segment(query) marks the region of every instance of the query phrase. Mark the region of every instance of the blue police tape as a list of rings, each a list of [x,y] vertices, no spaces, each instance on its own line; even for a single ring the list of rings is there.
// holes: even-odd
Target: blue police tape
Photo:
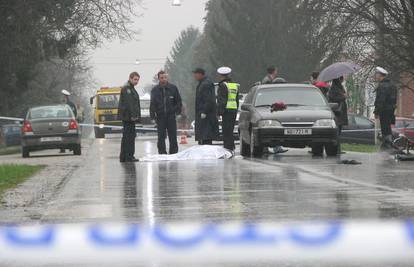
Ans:
[[[94,225],[86,227],[86,233],[88,242],[96,245],[115,246],[133,246],[139,243],[143,234],[148,235],[157,242],[165,246],[173,248],[188,248],[196,246],[208,241],[213,242],[219,245],[249,244],[258,246],[263,245],[276,244],[283,241],[290,241],[303,246],[323,246],[329,244],[338,240],[344,228],[343,224],[336,222],[330,222],[323,227],[323,231],[316,234],[309,230],[305,231],[300,227],[295,225],[283,229],[283,231],[267,231],[267,233],[263,233],[259,224],[246,224],[240,227],[237,231],[230,234],[223,231],[219,225],[215,225],[209,224],[200,228],[197,232],[191,234],[177,237],[168,233],[165,226],[158,225],[148,229],[135,224],[127,225],[125,231],[117,236],[110,236],[108,229],[100,225]],[[6,240],[8,244],[15,246],[24,246],[41,247],[53,244],[59,232],[59,226],[43,226],[35,236],[31,235],[26,236],[18,226],[4,226],[0,234]],[[405,224],[405,232],[414,245],[414,221],[407,221]]]
[[[396,222],[334,222],[280,225],[276,224],[208,224],[204,225],[190,224],[173,224],[149,226],[135,224],[105,225],[45,225],[31,227],[19,226],[0,226],[0,262],[9,262],[23,264],[39,263],[52,266],[63,262],[76,265],[85,263],[104,264],[141,263],[145,264],[154,262],[161,263],[254,263],[259,260],[277,262],[286,260],[340,262],[354,261],[363,262],[414,262],[414,221]]]
[[[19,227],[14,226],[10,226],[5,228],[5,238],[10,245],[17,246],[33,247],[46,246],[52,245],[55,235],[55,227],[46,226],[39,235],[35,236],[36,237],[30,236],[25,236],[20,233]]]
[[[407,220],[406,222],[406,226],[408,234],[409,237],[412,243],[414,244],[414,220]]]
[[[139,240],[139,225],[129,225],[127,230],[125,234],[121,236],[116,237],[110,236],[106,233],[100,225],[96,225],[90,227],[87,232],[88,232],[89,239],[93,242],[98,245],[107,246],[131,246],[136,244]]]

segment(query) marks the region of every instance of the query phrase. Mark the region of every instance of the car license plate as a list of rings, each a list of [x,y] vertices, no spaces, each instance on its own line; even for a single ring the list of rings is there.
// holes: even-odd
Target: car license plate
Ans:
[[[62,137],[43,137],[42,139],[41,137],[41,142],[58,142],[62,141]]]
[[[312,129],[286,129],[285,131],[285,135],[301,136],[312,135]]]

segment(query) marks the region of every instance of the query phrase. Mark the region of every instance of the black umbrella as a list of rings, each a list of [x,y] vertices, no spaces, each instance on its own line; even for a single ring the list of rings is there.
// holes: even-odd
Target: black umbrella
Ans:
[[[358,65],[351,62],[338,62],[324,69],[320,74],[318,78],[318,81],[325,82],[333,80],[356,72],[362,68]]]

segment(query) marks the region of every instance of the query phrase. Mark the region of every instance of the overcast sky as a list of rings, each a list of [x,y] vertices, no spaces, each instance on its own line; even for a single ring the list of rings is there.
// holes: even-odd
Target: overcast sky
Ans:
[[[135,27],[141,31],[137,41],[125,42],[116,41],[109,43],[98,49],[91,55],[91,62],[94,69],[94,77],[100,86],[119,86],[124,84],[127,80],[129,73],[133,71],[137,71],[142,75],[140,87],[151,82],[153,77],[164,65],[165,60],[169,54],[175,40],[179,35],[182,30],[192,25],[201,29],[204,25],[205,7],[206,0],[182,0],[182,7],[175,7],[171,6],[172,0],[144,0],[144,4],[145,10],[142,10],[142,17],[135,19]],[[140,65],[135,65],[136,60],[140,61]]]

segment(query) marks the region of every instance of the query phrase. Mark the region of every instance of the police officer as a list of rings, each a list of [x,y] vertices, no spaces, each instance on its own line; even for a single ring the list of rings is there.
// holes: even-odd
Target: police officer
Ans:
[[[77,117],[77,109],[75,104],[71,101],[70,100],[71,93],[70,92],[66,90],[62,90],[62,93],[64,97],[64,103],[68,105],[72,110],[75,116],[76,119]]]
[[[61,93],[63,94],[64,100],[63,99],[64,104],[68,105],[71,109],[72,110],[75,117],[76,119],[78,115],[78,111],[76,106],[70,99],[71,94],[70,92],[66,90],[62,90]],[[67,151],[64,149],[60,149],[60,153],[64,153]]]
[[[158,75],[159,84],[152,89],[151,96],[150,111],[151,119],[156,121],[158,133],[158,150],[159,154],[167,154],[165,139],[166,139],[168,132],[169,144],[169,154],[174,154],[178,153],[177,130],[177,125],[176,116],[181,114],[182,108],[182,100],[178,88],[173,84],[169,83],[167,73],[161,70]]]
[[[121,145],[120,160],[121,163],[130,162],[135,162],[140,161],[134,158],[135,151],[136,123],[140,122],[141,118],[140,100],[139,95],[135,89],[139,82],[141,76],[136,72],[132,72],[129,77],[129,80],[126,85],[122,88],[119,102],[118,113],[119,119],[122,120],[123,126],[123,133]]]
[[[383,142],[381,148],[385,150],[393,148],[393,141],[392,130],[391,125],[395,124],[395,112],[397,104],[397,88],[391,81],[388,77],[388,71],[381,67],[376,68],[375,80],[380,83],[376,91],[375,109],[374,113],[376,118],[380,120],[382,137]]]
[[[222,67],[217,70],[219,77],[219,84],[218,86],[217,97],[218,115],[222,117],[222,130],[223,134],[224,148],[225,148],[231,151],[235,150],[234,130],[239,106],[239,93],[240,85],[231,81],[230,75],[232,71],[230,67]]]

